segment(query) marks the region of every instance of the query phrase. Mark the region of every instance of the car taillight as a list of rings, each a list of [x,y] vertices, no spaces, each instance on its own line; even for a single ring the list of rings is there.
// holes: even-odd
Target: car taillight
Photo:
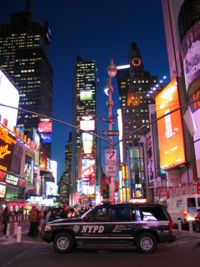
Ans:
[[[187,211],[184,211],[184,218],[186,219],[188,215]]]

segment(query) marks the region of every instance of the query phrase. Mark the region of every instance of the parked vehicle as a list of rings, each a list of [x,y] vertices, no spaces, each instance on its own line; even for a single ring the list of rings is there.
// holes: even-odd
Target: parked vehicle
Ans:
[[[188,224],[189,221],[195,221],[195,217],[197,213],[197,209],[200,208],[200,194],[192,194],[188,195],[183,195],[172,197],[167,200],[167,206],[168,210],[171,215],[172,219],[175,224],[177,224],[179,220],[180,220],[183,226],[187,224]]]
[[[200,232],[200,209],[197,209],[197,212],[195,218],[195,230],[198,232]]]
[[[69,252],[79,244],[98,244],[111,246],[116,244],[125,245],[135,245],[140,252],[145,253],[152,253],[156,249],[158,242],[170,242],[175,240],[176,238],[173,234],[173,223],[165,207],[161,205],[147,204],[132,204],[104,204],[91,209],[80,217],[55,220],[44,225],[42,229],[41,236],[42,239],[47,242],[52,242],[55,250],[60,253],[64,253]]]

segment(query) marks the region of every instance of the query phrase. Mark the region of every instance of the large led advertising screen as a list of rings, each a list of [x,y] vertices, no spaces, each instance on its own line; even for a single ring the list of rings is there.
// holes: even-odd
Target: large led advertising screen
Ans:
[[[92,91],[89,90],[85,91],[87,90],[83,90],[81,91],[80,92],[80,100],[83,101],[91,101],[93,99],[92,95]]]
[[[38,125],[38,132],[41,133],[52,133],[52,121],[40,121]]]
[[[4,184],[0,184],[0,198],[4,198],[5,197],[6,189],[6,185]]]
[[[193,86],[194,88],[195,90],[196,84],[195,79],[196,81],[198,77],[200,81],[200,20],[199,20],[192,26],[186,34],[182,42],[182,55],[183,59],[184,71],[186,85],[186,89],[190,91],[191,92],[193,91]],[[191,83],[195,82],[194,87]]]
[[[25,158],[24,173],[24,177],[26,181],[27,184],[33,184],[34,170],[34,155],[33,155],[28,151],[26,151]]]
[[[93,178],[95,175],[95,160],[93,159],[82,159],[82,178]]]
[[[95,120],[90,116],[86,117],[82,117],[81,121],[80,122],[80,129],[86,131],[95,131]]]
[[[83,153],[86,154],[91,154],[93,150],[93,135],[92,135],[88,133],[82,133],[83,150]]]
[[[197,92],[193,94],[190,98],[190,103],[192,103],[190,106],[191,109],[193,113],[193,118],[197,126],[197,129],[193,137],[195,152],[196,163],[197,171],[197,177],[200,178],[200,125],[200,90],[197,91]]]
[[[156,112],[157,118],[161,117],[161,116],[165,115],[165,117],[157,121],[158,129],[159,148],[160,154],[160,162],[162,170],[166,170],[172,168],[181,164],[185,163],[185,155],[183,139],[183,135],[181,114],[180,110],[177,111],[170,114],[169,113],[174,110],[180,107],[178,91],[177,82],[176,77],[155,97],[156,103]]]
[[[10,171],[10,170],[12,159],[14,147],[16,144],[16,138],[9,133],[6,129],[0,126],[0,169],[6,171]]]
[[[4,73],[0,70],[0,104],[2,104],[18,108],[19,102],[19,95],[18,91],[14,86],[9,80]],[[6,119],[8,121],[8,125],[7,126],[12,129],[13,126],[16,126],[17,117],[18,111],[17,109],[7,108],[9,107],[4,107],[0,105],[0,109],[1,121],[4,119]]]

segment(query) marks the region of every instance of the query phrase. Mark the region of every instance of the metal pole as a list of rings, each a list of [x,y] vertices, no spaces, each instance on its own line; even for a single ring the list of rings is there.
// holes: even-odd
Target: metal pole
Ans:
[[[112,81],[112,77],[116,76],[117,71],[117,67],[115,66],[112,57],[111,60],[110,64],[107,69],[109,77],[108,81],[109,93],[109,97],[107,102],[108,112],[109,130],[112,131],[112,125],[113,123],[112,118],[113,120],[112,113],[113,103],[112,96],[114,89],[113,90],[111,79]],[[111,203],[113,203],[115,202],[114,187],[114,177],[110,177],[111,181],[111,200],[110,198]],[[111,135],[109,137],[109,148],[112,149],[113,147],[113,139]]]

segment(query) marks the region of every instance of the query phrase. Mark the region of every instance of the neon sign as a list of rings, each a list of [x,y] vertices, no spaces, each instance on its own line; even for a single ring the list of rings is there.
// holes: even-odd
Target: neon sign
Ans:
[[[0,159],[4,159],[6,155],[10,155],[11,153],[12,152],[8,149],[8,145],[4,145],[6,146],[0,146]]]
[[[12,137],[12,135],[2,127],[0,127],[0,169],[6,171],[10,168],[12,157],[12,153],[14,146],[16,143],[16,139]]]

